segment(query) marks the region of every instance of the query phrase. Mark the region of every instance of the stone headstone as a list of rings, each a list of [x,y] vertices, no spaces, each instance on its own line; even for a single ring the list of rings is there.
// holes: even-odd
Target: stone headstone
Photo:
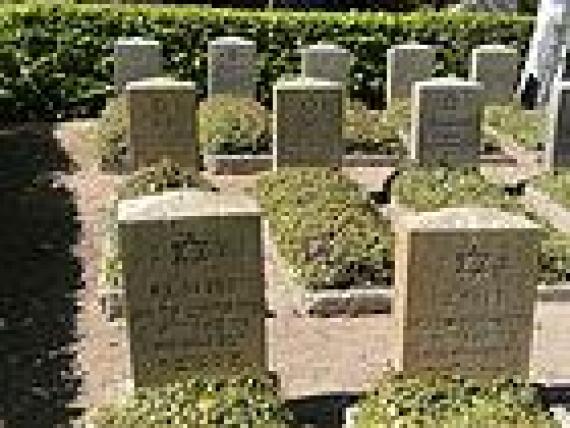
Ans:
[[[432,46],[415,44],[406,44],[393,46],[387,51],[387,104],[389,108],[392,104],[392,101],[398,99],[407,99],[411,98],[413,85],[415,82],[428,80],[431,78],[436,58],[436,51]]]
[[[553,167],[566,167],[570,166],[570,81],[560,81],[555,86],[552,100],[548,110],[549,120],[549,130],[548,139],[546,147],[546,160],[549,165]]]
[[[227,94],[241,97],[256,98],[255,64],[256,60],[256,45],[254,41],[247,40],[237,37],[222,37],[209,42],[208,47],[208,97],[220,94]]]
[[[397,334],[397,364],[401,370],[410,373],[433,370],[485,377],[500,374],[528,375],[531,342],[533,330],[533,310],[537,289],[539,226],[524,218],[494,209],[470,207],[444,209],[434,212],[403,216],[396,225],[395,270],[396,283],[394,310]]]
[[[461,0],[456,9],[463,11],[478,12],[489,12],[512,13],[516,13],[518,8],[518,0]]]
[[[199,149],[197,138],[197,120],[196,91],[194,82],[180,82],[168,79],[148,79],[127,84],[126,90],[129,115],[127,130],[127,142],[129,149],[130,164],[132,169],[137,169],[155,163],[166,157],[184,167],[198,170],[200,165]]]
[[[482,107],[482,85],[477,82],[471,82],[454,78],[441,78],[428,81],[415,83],[412,100],[410,146],[410,157],[421,165],[458,164],[473,164],[479,162]]]
[[[163,63],[161,49],[159,42],[152,40],[145,40],[138,38],[118,39],[114,45],[114,83],[116,93],[122,93],[125,89],[126,83],[149,78],[158,77],[162,72]]]
[[[235,374],[245,369],[264,370],[266,366],[264,322],[265,317],[261,214],[255,202],[240,195],[226,195],[195,190],[169,192],[120,202],[118,215],[119,247],[124,279],[132,375],[135,387],[149,385],[174,379],[182,373],[197,373],[211,375]]]
[[[517,68],[518,64],[518,50],[500,45],[484,45],[473,50],[471,61],[470,80],[483,83],[483,101],[485,105],[490,104],[504,104],[512,102],[514,92],[515,93],[518,76]]]
[[[351,62],[351,54],[348,50],[332,44],[316,44],[301,50],[301,76],[341,82],[347,86]]]
[[[342,157],[344,150],[342,135],[344,101],[343,96],[344,91],[342,83],[317,79],[300,78],[293,80],[285,80],[279,81],[274,85],[273,102],[273,169],[283,166],[309,166],[332,167],[341,165]]]

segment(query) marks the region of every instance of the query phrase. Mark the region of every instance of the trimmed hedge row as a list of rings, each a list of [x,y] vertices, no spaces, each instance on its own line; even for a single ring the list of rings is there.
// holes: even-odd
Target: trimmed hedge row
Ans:
[[[378,214],[357,184],[335,170],[310,168],[291,168],[275,172],[263,173],[258,182],[257,193],[262,207],[268,217],[270,229],[274,237],[280,255],[287,263],[294,277],[300,285],[310,289],[338,289],[391,286],[393,273],[392,235],[389,222]]]
[[[467,60],[473,47],[486,43],[499,43],[512,45],[522,51],[532,28],[532,19],[528,17],[492,14],[415,13],[410,14],[294,12],[265,12],[192,7],[108,5],[26,4],[0,6],[0,116],[2,121],[51,120],[80,116],[93,116],[104,106],[105,98],[109,94],[113,65],[113,40],[126,36],[139,36],[156,39],[162,44],[166,73],[179,78],[196,81],[200,95],[205,94],[207,41],[218,36],[237,35],[256,41],[259,54],[258,98],[266,106],[270,105],[272,83],[281,75],[300,72],[299,47],[322,40],[332,41],[351,50],[356,57],[349,83],[350,96],[365,101],[370,107],[383,107],[386,52],[391,45],[411,41],[434,44],[442,49],[435,75],[453,74],[466,76]]]

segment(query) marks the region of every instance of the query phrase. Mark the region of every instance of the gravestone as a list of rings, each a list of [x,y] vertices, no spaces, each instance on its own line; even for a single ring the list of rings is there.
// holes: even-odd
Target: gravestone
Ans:
[[[549,128],[548,139],[546,147],[546,162],[552,167],[566,167],[570,166],[570,81],[559,81],[555,86],[552,100],[548,110],[549,120]]]
[[[515,91],[518,77],[518,50],[500,45],[483,45],[473,50],[471,61],[470,80],[483,83],[483,101],[485,105],[490,104],[506,104],[511,102]]]
[[[126,88],[128,109],[129,113],[127,131],[127,142],[129,149],[129,163],[133,170],[158,162],[167,157],[182,166],[188,168],[198,170],[200,165],[199,149],[197,138],[197,120],[196,91],[194,82],[181,82],[163,78],[158,78],[128,83]]]
[[[516,13],[518,8],[518,0],[461,0],[461,2],[457,5],[455,9],[457,10],[473,12],[485,12]]]
[[[264,322],[264,275],[263,271],[261,214],[255,203],[244,196],[221,194],[196,190],[168,192],[120,202],[118,216],[119,248],[124,278],[132,374],[135,387],[149,385],[175,379],[183,372],[213,375],[235,374],[245,369],[264,370],[266,366]]]
[[[432,370],[484,377],[506,374],[529,375],[530,348],[533,331],[533,310],[537,287],[539,227],[527,219],[494,209],[470,207],[462,207],[402,217],[396,226],[395,295],[394,310],[397,334],[397,364],[401,370],[410,373]]]
[[[158,77],[162,72],[162,55],[160,45],[158,41],[150,40],[145,40],[138,38],[118,39],[114,45],[114,78],[115,92],[118,94],[123,92],[127,83],[148,78]]]
[[[281,80],[274,85],[273,102],[273,169],[284,166],[302,166],[337,167],[341,165],[344,149],[342,137],[342,131],[344,111],[343,87],[342,83],[301,77],[293,80]]]
[[[436,58],[436,51],[432,46],[415,44],[394,45],[387,51],[387,104],[389,108],[392,104],[392,101],[398,99],[407,99],[411,98],[413,85],[415,82],[427,80],[431,78]]]
[[[439,78],[415,83],[412,100],[411,116],[410,157],[421,165],[462,164],[474,164],[479,162],[482,107],[482,85],[478,82],[471,82],[455,78]]]
[[[332,81],[342,82],[346,86],[348,83],[349,72],[351,63],[351,52],[334,44],[316,44],[301,50],[301,74],[305,77],[322,79]]]
[[[255,66],[256,58],[256,45],[254,41],[247,40],[237,37],[222,37],[209,42],[208,47],[208,97],[219,94],[226,94],[249,98],[256,98]]]

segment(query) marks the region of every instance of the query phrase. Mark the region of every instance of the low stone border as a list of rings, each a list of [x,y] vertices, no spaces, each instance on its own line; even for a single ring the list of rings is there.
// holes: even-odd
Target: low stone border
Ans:
[[[546,194],[532,185],[526,184],[521,200],[527,208],[536,214],[548,220],[553,226],[562,231],[570,231],[570,212],[562,205],[554,201]]]
[[[205,165],[210,172],[217,175],[231,175],[252,174],[272,169],[272,154],[264,154],[262,155],[205,155]]]
[[[538,300],[544,302],[565,302],[570,301],[570,283],[562,283],[558,284],[551,284],[553,285],[540,284],[538,287]]]
[[[391,167],[396,166],[399,160],[399,157],[395,155],[367,154],[347,154],[343,156],[342,163],[342,167]]]
[[[350,289],[348,290],[337,290],[305,291],[301,300],[301,306],[297,311],[304,315],[321,317],[348,316],[356,316],[370,314],[387,314],[391,313],[394,289]]]
[[[205,164],[207,168],[212,174],[219,175],[240,175],[253,174],[264,171],[271,170],[273,166],[272,155],[268,154],[260,155],[211,155],[205,156]],[[342,167],[392,167],[397,165],[399,157],[394,155],[368,154],[348,154],[343,156],[342,163]]]
[[[516,159],[517,163],[524,165],[542,164],[544,161],[544,153],[541,151],[530,150],[526,149],[521,145],[517,143],[513,137],[501,134],[494,128],[484,124],[482,131],[497,138],[504,153]]]

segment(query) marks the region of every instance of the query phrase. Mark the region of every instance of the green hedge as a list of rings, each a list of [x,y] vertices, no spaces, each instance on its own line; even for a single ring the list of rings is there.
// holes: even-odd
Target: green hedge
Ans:
[[[355,423],[355,428],[392,427],[469,427],[473,428],[500,427],[561,427],[546,410],[535,386],[521,379],[507,378],[497,378],[487,382],[466,377],[430,373],[408,376],[397,373],[390,373],[379,382],[379,386],[360,403],[357,409]]]
[[[291,168],[274,172],[264,173],[258,182],[258,197],[265,212],[280,255],[286,261],[299,285],[312,289],[334,288],[343,289],[354,287],[379,287],[391,285],[393,272],[392,235],[388,221],[378,214],[357,184],[336,171],[318,168]]]
[[[0,79],[1,121],[49,120],[81,115],[93,115],[104,105],[111,81],[113,40],[126,36],[139,36],[156,39],[162,43],[166,72],[177,77],[196,81],[201,95],[205,93],[207,41],[218,36],[237,35],[255,40],[260,54],[258,69],[260,73],[259,89],[260,101],[269,106],[271,94],[270,86],[280,74],[300,72],[300,46],[323,40],[329,40],[351,49],[358,61],[352,66],[349,88],[351,95],[377,107],[383,106],[386,49],[393,44],[414,41],[435,44],[443,49],[436,75],[451,73],[466,76],[469,53],[474,46],[485,43],[514,44],[519,50],[528,39],[533,21],[528,17],[488,14],[413,13],[409,14],[355,13],[321,13],[263,12],[185,7],[26,4],[0,6]]]

